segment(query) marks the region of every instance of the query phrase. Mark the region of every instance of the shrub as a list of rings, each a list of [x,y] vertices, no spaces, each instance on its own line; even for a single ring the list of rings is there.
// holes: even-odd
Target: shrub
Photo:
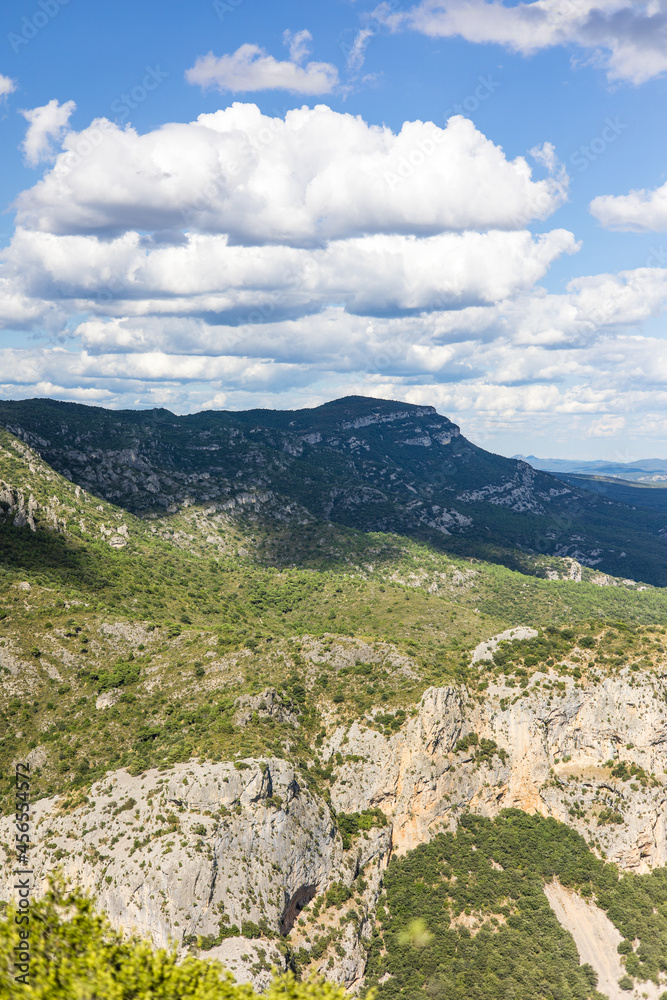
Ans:
[[[250,986],[236,984],[219,963],[188,956],[180,962],[175,951],[153,950],[147,942],[135,937],[125,936],[112,928],[106,917],[96,911],[93,898],[78,891],[68,890],[61,878],[53,878],[45,895],[32,903],[30,930],[30,975],[26,983],[17,984],[15,980],[14,953],[20,943],[16,909],[11,904],[0,920],[0,997],[22,996],[26,1000],[71,1000],[75,997],[96,997],[102,1000],[254,1000],[261,999]],[[343,987],[315,979],[301,983],[288,974],[275,977],[263,999],[272,1000],[347,1000]],[[200,940],[203,948],[210,944],[207,938]]]
[[[353,891],[342,883],[334,883],[329,889],[325,896],[325,903],[326,907],[335,906],[340,909],[341,905],[353,896]]]
[[[91,671],[90,675],[91,679],[97,681],[97,689],[99,693],[115,688],[121,687],[138,682],[140,675],[140,668],[136,663],[126,662],[118,662],[109,670]]]
[[[362,831],[368,831],[374,827],[383,827],[387,825],[387,817],[378,807],[371,809],[363,810],[362,812],[349,814],[343,813],[338,813],[337,820],[343,843],[344,851],[351,847],[353,839]]]

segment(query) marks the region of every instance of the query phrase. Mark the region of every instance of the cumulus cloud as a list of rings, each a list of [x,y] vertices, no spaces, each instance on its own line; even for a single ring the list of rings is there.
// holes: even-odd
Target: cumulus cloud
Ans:
[[[29,385],[52,380],[63,386],[112,391],[127,383],[173,382],[183,384],[224,379],[231,385],[250,389],[276,385],[289,380],[291,369],[295,369],[296,385],[302,376],[297,365],[285,365],[257,360],[250,363],[244,357],[196,356],[166,354],[158,351],[126,354],[121,353],[89,355],[87,351],[76,352],[54,349],[36,349],[30,350],[0,349],[0,363],[4,384]]]
[[[146,247],[138,233],[129,233],[110,241],[88,236],[60,236],[19,229],[4,256],[6,270],[24,283],[31,295],[75,299],[79,308],[107,310],[113,301],[136,314],[161,313],[210,313],[235,322],[259,310],[260,317],[315,313],[332,301],[342,304],[350,313],[371,315],[459,308],[464,306],[495,303],[531,289],[559,255],[577,251],[578,245],[569,231],[557,229],[536,238],[526,231],[448,234],[422,238],[385,235],[335,241],[322,248],[302,249],[280,246],[250,247],[230,246],[225,236],[192,235],[185,245]]]
[[[290,50],[290,60],[277,60],[256,44],[244,43],[233,53],[217,57],[211,52],[196,59],[194,66],[186,71],[185,78],[189,84],[198,85],[206,90],[212,87],[222,92],[252,92],[277,89],[304,95],[319,95],[332,93],[338,83],[338,71],[333,64],[311,61],[304,66],[300,64],[310,51],[308,44],[312,37],[307,30],[293,34],[286,31],[284,39]]]
[[[52,99],[46,105],[21,112],[29,124],[22,145],[26,162],[29,166],[35,166],[40,163],[55,159],[56,154],[55,150],[56,144],[61,142],[69,128],[69,119],[76,107],[75,102],[70,100],[61,105],[56,99]]]
[[[0,347],[0,396],[45,395],[102,401],[111,406],[157,405],[183,412],[206,406],[308,406],[350,391],[436,404],[481,442],[507,427],[552,434],[554,412],[578,439],[604,440],[627,414],[627,437],[635,418],[667,396],[667,344],[643,333],[642,324],[663,312],[667,301],[667,268],[645,268],[579,278],[557,295],[539,286],[554,260],[579,248],[574,235],[563,229],[531,234],[528,221],[547,218],[567,197],[567,178],[549,142],[530,151],[537,178],[527,158],[509,159],[465,118],[453,117],[442,129],[430,122],[407,122],[398,134],[321,106],[290,111],[283,119],[262,115],[255,105],[237,104],[188,124],[171,123],[143,135],[100,118],[82,132],[50,130],[48,144],[59,139],[62,149],[41,180],[18,198],[19,224],[9,246],[0,251],[0,327],[33,331],[44,339],[21,350]],[[306,59],[309,36],[286,34],[291,59]]]
[[[172,123],[142,135],[128,127],[121,129],[102,118],[80,133],[69,132],[63,139],[63,151],[42,180],[18,198],[18,224],[51,233],[115,233],[131,230],[187,230],[225,234],[238,243],[306,245],[365,234],[388,233],[427,235],[448,231],[499,229],[520,230],[531,221],[546,219],[567,197],[567,178],[553,156],[552,175],[536,181],[524,156],[510,160],[466,118],[454,116],[443,129],[431,122],[406,122],[398,134],[385,127],[367,125],[360,117],[335,112],[323,105],[287,111],[284,119],[263,115],[255,105],[235,103],[229,108],[200,116],[191,124]]]
[[[667,183],[654,190],[639,189],[632,190],[625,196],[613,196],[609,195],[596,197],[590,204],[590,210],[594,217],[604,226],[611,229],[638,232],[667,231]]]
[[[518,345],[498,329],[486,338],[470,321],[468,333],[450,328],[449,342],[434,343],[433,325],[444,327],[451,318],[448,314],[368,321],[334,308],[315,316],[269,324],[251,324],[241,330],[209,325],[199,318],[90,320],[75,332],[81,346],[0,350],[0,397],[52,395],[62,398],[100,400],[111,406],[163,405],[177,412],[191,412],[205,406],[238,408],[308,406],[351,392],[433,405],[461,424],[468,437],[499,450],[501,442],[512,441],[511,450],[570,454],[586,440],[605,442],[600,450],[621,460],[630,460],[633,434],[644,443],[653,435],[658,450],[666,434],[667,373],[667,343],[655,337],[609,331],[581,345]],[[599,457],[596,444],[588,457]]]
[[[398,320],[364,321],[339,309],[314,317],[274,324],[252,324],[240,333],[228,328],[210,327],[201,320],[126,320],[90,321],[76,333],[84,345],[82,350],[38,349],[0,351],[0,363],[5,395],[34,394],[35,386],[49,382],[67,392],[89,390],[108,393],[112,405],[167,405],[184,413],[220,396],[229,407],[309,405],[350,391],[436,405],[443,412],[463,423],[466,434],[481,439],[509,426],[532,437],[543,431],[551,444],[562,433],[564,445],[575,430],[580,438],[610,434],[627,418],[625,438],[642,423],[643,415],[667,405],[667,380],[650,382],[657,365],[667,372],[667,344],[655,338],[611,332],[582,346],[546,347],[538,344],[520,347],[498,333],[486,340],[472,332],[466,337],[452,335],[449,343],[434,344],[431,334],[433,316],[411,318],[409,336],[402,338]],[[656,435],[663,428],[655,411]]]
[[[3,267],[0,262],[0,329],[33,329],[37,326],[49,327],[65,321],[65,315],[56,303],[40,295],[33,295],[26,288],[20,276],[13,275],[10,269]]]
[[[408,11],[392,12],[385,3],[376,10],[376,16],[393,29],[409,28],[434,37],[461,37],[474,43],[496,43],[526,55],[557,45],[576,46],[589,53],[591,59],[605,68],[610,80],[626,80],[638,85],[667,71],[667,3],[663,0],[533,0],[506,5],[498,0],[423,0]]]
[[[16,90],[16,84],[14,80],[4,75],[0,74],[0,102],[6,99],[7,96]]]

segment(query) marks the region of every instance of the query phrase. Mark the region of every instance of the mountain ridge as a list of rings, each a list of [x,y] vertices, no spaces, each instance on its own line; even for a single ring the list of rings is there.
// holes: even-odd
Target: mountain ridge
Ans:
[[[431,407],[369,397],[349,396],[304,410],[209,411],[177,417],[165,409],[119,411],[42,399],[0,403],[0,424],[35,449],[54,469],[89,492],[140,516],[153,517],[195,505],[222,505],[237,502],[239,497],[272,494],[263,516],[270,519],[290,510],[315,521],[336,523],[364,531],[390,532],[424,540],[446,550],[526,568],[533,554],[568,557],[612,575],[625,576],[660,585],[667,585],[667,527],[660,511],[639,511],[536,470],[526,463],[487,452],[465,439],[457,425]]]
[[[525,461],[533,467],[542,471],[566,473],[577,473],[585,475],[606,475],[637,482],[664,481],[667,477],[667,460],[656,458],[648,458],[626,463],[607,460],[581,460],[539,458],[533,455],[515,455],[514,458]]]

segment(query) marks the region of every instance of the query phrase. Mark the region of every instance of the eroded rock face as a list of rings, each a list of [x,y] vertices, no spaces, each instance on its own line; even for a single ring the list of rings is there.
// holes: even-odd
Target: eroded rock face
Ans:
[[[335,810],[354,812],[377,805],[393,820],[392,848],[402,853],[431,837],[437,830],[454,827],[461,811],[470,810],[492,817],[508,806],[549,815],[574,827],[589,840],[598,840],[606,854],[623,868],[639,872],[667,864],[667,833],[665,769],[667,765],[667,710],[664,678],[628,672],[582,687],[553,675],[535,674],[526,690],[490,685],[482,703],[455,688],[432,688],[424,693],[418,712],[397,734],[388,738],[359,724],[336,731],[325,751],[362,759],[344,763],[337,771],[339,779],[331,790]],[[457,740],[470,733],[496,744],[498,750],[484,754],[480,745],[456,751]],[[636,764],[644,772],[635,781],[613,776],[610,761]]]
[[[135,930],[160,946],[187,941],[190,936],[217,936],[234,925],[242,931],[244,922],[262,923],[277,934],[290,903],[297,914],[299,895],[325,888],[342,860],[342,843],[326,804],[316,799],[283,760],[239,761],[240,770],[231,763],[178,765],[163,774],[154,769],[136,778],[121,770],[94,784],[84,803],[66,812],[55,798],[40,801],[34,808],[33,828],[36,846],[33,852],[36,890],[43,889],[47,873],[58,865],[72,881],[94,891],[115,925]],[[10,839],[10,820],[2,820],[2,841]],[[5,875],[11,870],[11,857],[3,850]],[[243,937],[244,951],[254,952],[252,942]],[[221,953],[235,952],[227,939]]]
[[[271,718],[280,723],[288,723],[296,727],[299,727],[298,716],[293,706],[285,705],[275,689],[270,688],[260,694],[253,696],[247,695],[237,699],[237,709],[234,719],[236,725],[245,726],[251,723],[255,714],[260,718]]]
[[[71,880],[95,891],[115,925],[138,930],[159,945],[209,937],[209,945],[235,925],[240,933],[223,939],[207,953],[224,961],[241,980],[265,986],[270,966],[285,962],[275,944],[286,933],[292,947],[312,948],[307,928],[301,925],[300,911],[336,883],[351,887],[362,869],[365,887],[354,896],[356,921],[344,922],[333,907],[321,917],[327,927],[336,924],[338,947],[316,963],[321,973],[356,990],[363,982],[365,951],[384,868],[393,852],[403,852],[456,825],[459,815],[469,810],[491,817],[510,806],[566,821],[624,869],[639,872],[667,864],[667,709],[664,678],[628,672],[581,686],[555,675],[535,674],[527,688],[490,685],[483,698],[454,687],[429,688],[399,733],[386,737],[372,727],[372,719],[337,729],[322,749],[322,761],[336,761],[330,799],[336,812],[354,813],[379,806],[389,823],[359,836],[345,852],[330,807],[284,759],[184,764],[134,777],[121,770],[94,784],[86,800],[63,811],[62,800],[48,799],[34,805],[36,892],[57,864]],[[0,822],[0,841],[9,845],[12,825],[7,817]],[[253,929],[247,922],[264,927],[264,938],[249,940]],[[9,875],[12,858],[3,851],[4,875]],[[264,711],[274,704],[264,693]]]

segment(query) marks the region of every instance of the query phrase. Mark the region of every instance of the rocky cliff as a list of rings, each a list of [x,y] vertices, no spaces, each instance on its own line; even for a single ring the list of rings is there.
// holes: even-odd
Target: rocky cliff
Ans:
[[[321,763],[334,769],[329,802],[310,774],[276,758],[215,763],[195,761],[134,776],[119,770],[93,785],[89,793],[37,802],[34,815],[36,883],[58,865],[75,881],[95,890],[116,925],[136,928],[161,945],[172,939],[182,947],[201,945],[228,964],[240,980],[265,984],[272,964],[283,965],[291,952],[312,953],[314,968],[354,989],[362,984],[366,950],[383,870],[393,853],[402,853],[455,824],[467,810],[491,817],[509,805],[556,818],[576,828],[597,851],[628,871],[641,872],[667,864],[667,689],[663,675],[626,670],[615,676],[579,681],[552,673],[535,673],[524,688],[491,683],[483,695],[454,687],[429,688],[400,731],[387,737],[362,722],[336,727],[320,749]],[[377,809],[386,815],[387,825],[370,823],[345,841],[339,829],[341,816]],[[0,824],[5,875],[10,872],[11,823],[5,818]]]

